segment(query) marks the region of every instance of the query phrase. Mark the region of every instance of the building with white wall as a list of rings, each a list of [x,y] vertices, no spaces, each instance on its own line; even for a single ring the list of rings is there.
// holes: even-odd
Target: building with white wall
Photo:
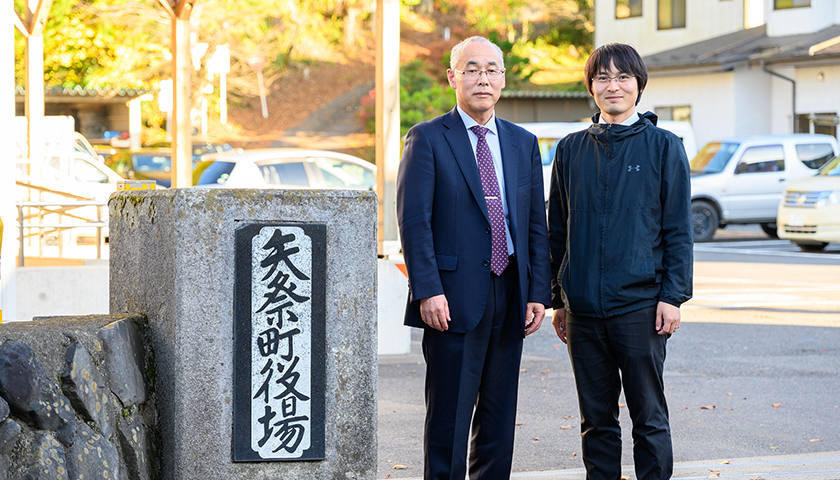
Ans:
[[[596,26],[594,37],[596,45],[615,42],[632,44],[642,55],[658,52],[745,29],[763,24],[763,0],[595,0],[595,18]]]
[[[639,111],[652,110],[663,119],[686,120],[693,125],[699,145],[734,135],[775,134],[812,131],[838,136],[836,127],[840,107],[840,1],[829,0],[598,0],[596,8],[596,43],[601,44],[616,41],[634,45],[643,55],[650,74],[649,82],[639,104]],[[676,5],[684,27],[661,29],[657,27],[663,4]],[[610,12],[622,4],[641,3],[641,18],[605,18],[601,11]],[[646,26],[635,29],[615,27],[630,19]],[[760,17],[764,22],[748,29]],[[755,13],[756,5],[762,7],[760,14]]]

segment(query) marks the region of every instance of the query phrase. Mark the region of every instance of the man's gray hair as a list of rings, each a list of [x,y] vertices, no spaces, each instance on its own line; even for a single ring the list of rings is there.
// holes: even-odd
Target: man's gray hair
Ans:
[[[501,69],[504,69],[504,65],[503,54],[500,48],[494,43],[486,38],[478,36],[472,36],[462,41],[453,47],[451,51],[450,62],[450,69],[454,70],[459,63],[460,63],[462,51],[464,46],[469,43],[483,42],[492,46],[498,55]]]

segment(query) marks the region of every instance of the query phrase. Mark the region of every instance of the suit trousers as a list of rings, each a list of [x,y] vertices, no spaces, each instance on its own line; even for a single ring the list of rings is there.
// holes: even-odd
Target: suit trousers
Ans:
[[[476,328],[464,334],[443,332],[428,328],[424,329],[422,347],[427,366],[425,386],[426,410],[424,441],[425,460],[424,480],[464,480],[466,473],[466,457],[469,443],[469,476],[471,480],[493,480],[509,478],[512,460],[519,372],[523,341],[520,328],[521,314],[518,310],[517,268],[512,256],[511,263],[500,276],[492,275],[485,312]]]
[[[658,334],[655,329],[656,305],[622,315],[603,319],[567,314],[567,328],[568,348],[575,377],[581,416],[582,455],[586,470],[586,480],[619,480],[621,476],[621,430],[619,424],[619,398],[623,385],[626,404],[632,421],[633,451],[637,480],[664,480],[672,477],[673,459],[668,409],[664,392],[663,374],[667,336]]]

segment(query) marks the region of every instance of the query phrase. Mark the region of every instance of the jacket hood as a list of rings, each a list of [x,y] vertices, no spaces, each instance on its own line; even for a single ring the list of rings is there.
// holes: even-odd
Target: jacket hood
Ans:
[[[611,135],[614,141],[619,141],[623,139],[637,134],[649,126],[656,126],[658,119],[657,115],[649,111],[639,114],[639,120],[632,125],[610,124],[599,124],[600,112],[592,116],[593,125],[588,128],[588,132],[600,142],[606,142]]]

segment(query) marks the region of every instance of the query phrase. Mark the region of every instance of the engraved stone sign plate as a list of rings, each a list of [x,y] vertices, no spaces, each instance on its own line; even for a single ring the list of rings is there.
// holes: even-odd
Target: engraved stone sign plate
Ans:
[[[236,228],[234,307],[233,460],[239,462],[324,460],[325,390],[325,348],[326,226],[322,224],[259,224],[253,223]]]

